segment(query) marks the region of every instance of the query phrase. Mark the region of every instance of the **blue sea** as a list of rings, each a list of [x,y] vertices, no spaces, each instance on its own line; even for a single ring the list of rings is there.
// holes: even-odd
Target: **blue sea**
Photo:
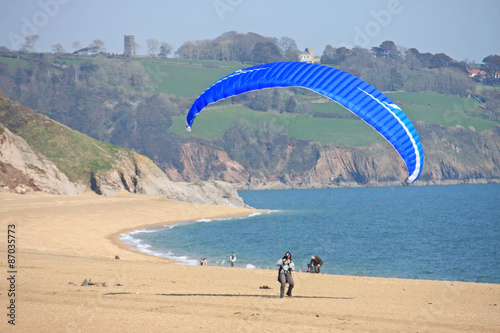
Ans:
[[[321,273],[341,275],[500,283],[500,184],[424,186],[290,190],[245,191],[238,192],[246,204],[269,212],[253,214],[247,217],[216,220],[202,220],[165,227],[139,230],[122,235],[122,240],[135,246],[137,250],[151,254],[174,259],[186,264],[198,265],[201,257],[207,257],[209,265],[230,266],[229,257],[233,251],[237,257],[236,266],[249,268],[276,269],[275,263],[282,257],[285,251],[291,251],[297,270],[305,271],[312,255],[319,255],[324,262]]]

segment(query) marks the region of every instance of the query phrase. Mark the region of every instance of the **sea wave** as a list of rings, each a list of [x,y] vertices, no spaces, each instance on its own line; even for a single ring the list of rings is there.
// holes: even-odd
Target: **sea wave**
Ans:
[[[138,238],[133,237],[133,235],[136,235],[143,232],[151,232],[149,231],[141,230],[137,230],[129,233],[123,234],[121,235],[120,240],[125,243],[133,246],[134,250],[151,255],[163,257],[162,256],[163,253],[159,251],[153,250],[151,245]]]
[[[172,224],[136,230],[121,235],[120,240],[125,243],[132,246],[135,251],[172,260],[180,264],[191,265],[200,265],[200,259],[196,259],[182,254],[174,253],[170,251],[162,251],[155,249],[152,245],[141,239],[133,236],[142,234],[159,232],[168,229],[172,229],[176,227],[196,223],[210,223],[216,221],[224,221],[236,219],[244,219],[256,217],[266,214],[280,213],[284,211],[281,210],[267,210],[265,211],[252,213],[246,216],[221,218],[217,219],[201,219],[193,221],[180,222]],[[208,258],[208,262],[210,266],[226,266],[227,262],[225,259],[212,259]],[[242,263],[236,266],[252,269],[259,268],[255,265],[250,263]]]
[[[120,240],[129,245],[133,246],[134,250],[150,255],[156,256],[175,261],[176,263],[181,264],[194,266],[195,265],[200,265],[200,259],[196,259],[188,256],[187,255],[177,254],[170,251],[166,252],[153,249],[153,246],[138,238],[132,236],[143,233],[155,232],[159,230],[154,230],[140,229],[142,230],[137,230],[127,233],[121,235]],[[208,265],[213,266],[227,267],[227,261],[224,259],[221,260],[208,258]],[[250,269],[254,269],[258,268],[258,266],[248,263],[241,266]]]
[[[160,227],[156,227],[134,230],[120,235],[120,240],[125,243],[133,246],[134,250],[151,255],[153,255],[173,260],[190,265],[194,265],[199,264],[198,260],[182,255],[177,255],[170,252],[165,253],[161,251],[152,250],[152,246],[144,241],[133,236],[146,233],[154,233],[166,229],[170,229],[174,228],[178,226],[186,225],[194,223],[209,223],[215,221],[221,221],[234,219],[239,217],[228,217],[230,218],[210,219],[201,219],[194,221],[181,222],[168,225],[163,225]],[[256,216],[258,215],[250,214],[248,217]]]

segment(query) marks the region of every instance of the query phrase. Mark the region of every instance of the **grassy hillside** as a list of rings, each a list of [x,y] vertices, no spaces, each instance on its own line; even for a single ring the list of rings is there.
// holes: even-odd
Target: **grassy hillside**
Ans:
[[[129,154],[129,151],[121,147],[95,140],[83,134],[72,130],[52,121],[37,122],[39,121],[25,125],[18,134],[26,140],[32,149],[41,153],[56,164],[62,172],[68,176],[69,180],[75,182],[81,180],[87,181],[91,172],[106,171],[113,169],[119,154]]]
[[[277,114],[269,112],[260,112],[251,110],[245,107],[229,107],[218,109],[210,109],[202,111],[197,117],[193,127],[192,132],[188,133],[185,129],[185,116],[177,116],[173,117],[174,122],[170,130],[175,133],[186,136],[194,136],[212,140],[221,137],[233,123],[235,119],[244,119],[255,124],[263,122],[270,123],[274,126],[283,126],[287,128],[288,135],[298,139],[316,141],[325,144],[335,144],[341,146],[363,146],[383,139],[378,133],[359,119],[348,119],[316,118],[309,115],[295,115]],[[351,134],[356,132],[356,136]]]
[[[256,93],[212,104],[198,116],[191,133],[185,132],[185,116],[195,98],[213,83],[223,77],[250,64],[209,61],[193,61],[177,59],[111,57],[103,55],[89,56],[38,54],[0,54],[0,85],[7,95],[90,137],[129,148],[147,156],[160,165],[181,170],[185,167],[181,161],[183,145],[190,140],[195,141],[199,138],[213,141],[203,146],[226,151],[232,158],[258,175],[263,169],[260,165],[250,163],[254,156],[270,156],[288,146],[300,147],[294,154],[316,156],[316,146],[298,140],[310,141],[340,147],[367,147],[374,143],[388,144],[376,131],[339,105],[305,89],[280,89],[280,94],[268,90],[260,95]],[[419,132],[426,147],[431,146],[444,135],[439,126],[451,129],[461,126],[467,129],[473,128],[477,134],[486,137],[500,122],[489,120],[491,116],[476,99],[428,92],[422,93],[386,92],[388,96],[398,104],[414,123],[423,123]],[[63,171],[74,179],[81,177],[90,171],[109,168],[119,150],[114,146],[90,141],[71,132],[68,128],[60,129],[43,124],[29,124],[26,133],[30,144],[43,153],[50,144],[58,148],[58,152],[48,157],[54,160],[72,157]],[[285,101],[293,97],[298,103],[293,113],[284,112]],[[453,142],[454,148],[438,147],[443,154],[452,154],[460,144]],[[78,147],[79,155],[64,146]],[[270,173],[274,166],[263,160]],[[214,176],[198,169],[207,178]],[[272,100],[272,103],[253,103]],[[303,167],[311,165],[304,162]]]
[[[219,79],[239,69],[250,66],[251,65],[231,62],[209,61],[200,61],[170,58],[166,59],[156,58],[121,58],[117,57],[115,62],[132,62],[140,66],[149,78],[151,83],[144,92],[151,93],[164,93],[172,96],[194,98]],[[493,128],[498,122],[486,120],[478,102],[472,98],[445,95],[436,93],[422,93],[388,92],[388,96],[401,106],[413,121],[421,121],[428,123],[438,124],[448,127],[459,125],[466,127],[473,126],[477,132]],[[111,68],[112,61],[97,57],[87,56],[62,55],[58,56],[49,54],[24,54],[20,57],[14,57],[0,54],[0,63],[12,68],[20,67],[25,68],[30,66],[30,60],[46,63],[52,63],[62,68],[74,64],[91,63],[100,65],[108,74],[105,78],[112,80],[113,71],[118,69],[138,70],[136,66],[128,66]],[[312,111],[328,113],[349,113],[344,108],[335,103],[315,103],[311,104]],[[321,97],[305,93],[302,95],[299,88],[296,98],[304,100]],[[134,90],[132,85],[127,87],[128,82],[119,82],[130,91]]]
[[[244,107],[225,107],[218,108],[216,103],[208,109],[202,111],[198,116],[195,122],[191,133],[185,132],[185,116],[177,116],[173,117],[174,122],[170,130],[174,133],[187,136],[192,135],[207,139],[220,138],[231,125],[235,119],[244,119],[253,123],[274,121],[277,126],[286,126],[289,135],[298,139],[317,141],[324,144],[334,144],[338,146],[365,146],[375,142],[380,142],[384,140],[378,133],[365,123],[358,119],[316,118],[310,114],[300,115],[288,115],[254,111]],[[448,127],[462,126],[466,128],[472,127],[478,132],[492,129],[500,123],[478,117],[482,115],[478,102],[471,98],[444,95],[435,93],[387,93],[388,97],[394,100],[403,110],[414,123],[436,124]],[[312,104],[312,110],[315,112],[347,114],[351,112],[334,102]]]
[[[154,93],[165,93],[181,97],[194,97],[198,95],[202,92],[216,80],[242,68],[241,64],[237,63],[197,61],[190,61],[179,59],[164,59],[136,58],[135,61],[139,62],[150,76],[154,84]]]
[[[479,102],[472,98],[445,95],[436,93],[407,93],[400,92],[396,93],[387,93],[387,96],[399,104],[404,111],[413,122],[421,121],[427,124],[438,124],[447,127],[451,127],[459,125],[467,128],[472,126],[478,133],[493,128],[500,123],[496,121],[487,120],[483,110],[479,106]]]
[[[72,182],[83,181],[88,181],[90,173],[94,172],[111,170],[120,154],[132,154],[129,150],[110,144],[98,141],[36,113],[25,107],[8,99],[0,92],[0,122],[10,130],[24,139],[35,152],[39,152],[55,163],[63,173],[65,173]]]

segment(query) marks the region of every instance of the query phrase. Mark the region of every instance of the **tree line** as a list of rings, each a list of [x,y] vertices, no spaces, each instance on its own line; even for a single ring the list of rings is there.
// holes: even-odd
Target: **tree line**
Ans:
[[[389,80],[382,89],[394,90],[412,87],[404,86],[402,82],[409,71],[432,70],[447,68],[453,70],[437,74],[449,77],[444,81],[445,85],[458,78],[452,73],[459,71],[466,73],[470,65],[463,61],[459,62],[443,53],[434,54],[427,52],[422,54],[415,48],[407,48],[398,46],[392,41],[384,41],[378,46],[367,49],[360,47],[353,48],[326,46],[319,61],[323,64],[345,67],[361,68],[392,65],[388,72]],[[234,31],[229,31],[213,39],[196,40],[183,43],[174,53],[179,58],[194,60],[206,60],[233,61],[245,63],[264,63],[280,61],[297,61],[299,52],[296,42],[291,37],[267,37],[251,32],[245,34]],[[483,59],[480,68],[486,74],[475,78],[486,84],[500,84],[500,55],[489,55]],[[173,53],[173,47],[168,43],[152,38],[146,40],[147,48],[147,56],[152,57],[167,57]],[[75,54],[88,54],[93,55],[106,52],[106,45],[101,39],[96,39],[84,48],[78,40],[71,44]],[[30,35],[25,37],[25,42],[20,49],[24,52],[35,52],[35,43],[40,39],[40,35]],[[52,46],[53,53],[58,54],[66,53],[64,47],[59,43]],[[141,47],[140,43],[135,42],[136,53]],[[462,93],[467,89],[462,85]]]

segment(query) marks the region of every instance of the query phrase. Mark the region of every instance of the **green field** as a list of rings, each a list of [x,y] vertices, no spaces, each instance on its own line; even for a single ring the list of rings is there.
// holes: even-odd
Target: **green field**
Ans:
[[[243,119],[257,125],[261,122],[272,123],[273,126],[284,126],[287,130],[289,136],[304,140],[316,141],[325,144],[335,144],[341,146],[364,146],[374,142],[380,142],[384,140],[378,133],[365,123],[358,119],[348,119],[316,118],[309,115],[304,115],[300,116],[277,114],[269,112],[264,112],[254,111],[244,107],[227,107],[227,108],[203,110],[197,117],[190,133],[185,130],[185,116],[178,116],[174,117],[174,122],[170,130],[177,134],[188,136],[192,135],[198,137],[211,140],[222,137],[227,130],[233,123],[235,119]]]
[[[289,115],[254,111],[244,107],[222,107],[218,108],[216,103],[208,109],[202,111],[196,119],[191,134],[185,130],[185,116],[176,116],[170,130],[181,135],[191,135],[211,140],[222,137],[225,132],[233,123],[235,119],[244,119],[255,124],[260,121],[273,122],[277,126],[285,126],[289,135],[298,139],[315,141],[325,144],[334,144],[338,146],[365,146],[375,142],[380,142],[384,140],[375,130],[359,119],[341,119],[313,117],[309,114],[303,115]],[[472,127],[479,132],[492,129],[500,123],[472,116],[470,114],[479,113],[478,102],[471,98],[442,95],[435,93],[388,93],[387,95],[399,104],[403,110],[414,123],[437,124],[448,127],[462,126],[466,128]],[[311,104],[313,112],[335,113],[351,113],[335,102]]]
[[[483,111],[479,106],[479,102],[472,98],[445,95],[436,93],[387,93],[387,96],[397,103],[413,122],[421,121],[427,124],[438,124],[447,127],[453,127],[459,125],[466,128],[472,127],[479,132],[492,129],[500,122],[484,119]]]
[[[206,62],[164,59],[137,59],[144,67],[145,71],[149,74],[154,84],[154,93],[164,93],[181,97],[195,97],[202,93],[206,88],[219,79],[229,74],[242,68],[242,65],[238,63],[216,62]]]

